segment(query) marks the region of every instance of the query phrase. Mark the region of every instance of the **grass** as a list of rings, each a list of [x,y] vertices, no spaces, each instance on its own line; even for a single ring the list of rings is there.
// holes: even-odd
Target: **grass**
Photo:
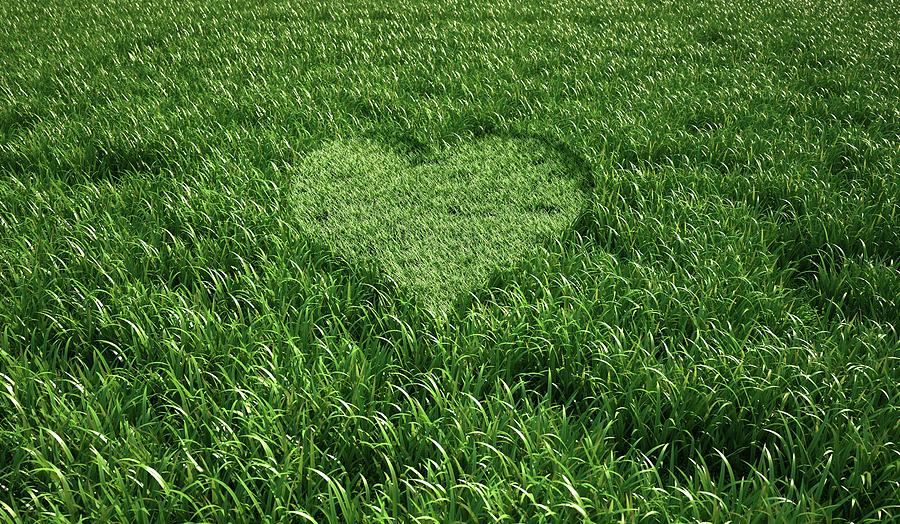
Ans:
[[[456,522],[885,522],[900,517],[900,148],[897,2],[527,2],[286,3],[54,0],[0,8],[0,520],[75,522]],[[387,220],[453,224],[449,207],[420,213],[416,195],[457,199],[455,214],[494,209],[455,229],[451,244],[413,235],[413,261],[439,268],[429,272],[405,270]],[[495,235],[466,268],[457,249],[467,234],[490,224]],[[524,208],[555,193],[564,212],[539,214],[535,229],[517,227]],[[308,206],[327,202],[339,225],[311,220]],[[522,189],[549,173],[554,184],[530,193]],[[509,188],[508,200],[491,200],[497,183]],[[352,151],[361,167],[346,167]]]
[[[290,169],[296,185],[294,200],[297,207],[301,232],[312,238],[322,239],[333,252],[341,254],[349,264],[366,264],[399,284],[402,292],[416,299],[431,312],[441,315],[458,298],[484,282],[492,272],[513,266],[520,260],[534,255],[541,242],[569,228],[585,205],[581,187],[588,183],[567,170],[567,162],[557,153],[535,140],[494,139],[478,140],[416,161],[367,142],[336,142],[309,154],[300,165]]]

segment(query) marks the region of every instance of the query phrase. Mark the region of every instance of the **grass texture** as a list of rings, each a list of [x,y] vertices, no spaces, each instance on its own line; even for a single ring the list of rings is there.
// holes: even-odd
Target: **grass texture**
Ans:
[[[891,522],[900,518],[900,91],[900,4],[888,1],[502,1],[305,2],[31,0],[0,3],[0,522]],[[399,236],[399,226],[435,233]]]
[[[296,203],[300,217],[298,228],[309,237],[327,242],[331,250],[346,258],[348,264],[361,263],[373,268],[397,283],[400,291],[415,298],[432,312],[441,314],[455,301],[485,281],[492,272],[513,266],[520,260],[534,256],[541,244],[572,225],[585,203],[579,186],[585,182],[567,171],[566,163],[537,141],[483,139],[462,145],[442,154],[416,161],[367,142],[334,142],[310,154],[296,170]]]

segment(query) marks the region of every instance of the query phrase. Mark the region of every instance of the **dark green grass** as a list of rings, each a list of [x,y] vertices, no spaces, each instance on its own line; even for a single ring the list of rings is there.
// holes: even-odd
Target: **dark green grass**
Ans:
[[[88,0],[0,4],[0,516],[6,521],[224,522],[461,521],[639,522],[730,521],[884,522],[900,516],[900,303],[900,91],[897,2],[513,2],[299,3],[275,2],[95,2]],[[383,154],[424,160],[511,137],[537,141],[573,179],[583,179],[584,203],[573,224],[487,276],[472,277],[445,315],[434,315],[415,292],[306,227],[298,217],[297,174],[329,144],[375,144]]]

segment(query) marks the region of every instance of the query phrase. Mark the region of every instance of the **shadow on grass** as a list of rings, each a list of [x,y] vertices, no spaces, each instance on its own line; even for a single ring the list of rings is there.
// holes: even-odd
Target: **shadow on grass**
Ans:
[[[473,289],[463,291],[451,302],[435,310],[428,307],[423,299],[398,284],[374,262],[361,263],[335,251],[324,242],[303,234],[307,251],[301,255],[305,263],[338,279],[346,292],[341,305],[333,310],[327,303],[321,306],[329,309],[326,314],[339,314],[346,331],[357,340],[377,340],[410,351],[404,363],[425,372],[435,359],[424,348],[434,347],[433,340],[450,325],[458,325],[463,322],[473,304],[491,300],[492,291],[515,285],[517,276],[522,274],[524,268],[534,266],[533,261],[524,260],[512,267],[496,269]],[[486,120],[477,125],[478,132],[469,134],[476,139],[490,137],[532,141],[546,149],[559,166],[553,176],[566,176],[578,181],[578,190],[583,192],[588,201],[595,184],[590,162],[562,140],[537,133],[498,130]],[[413,166],[428,163],[433,150],[417,135],[400,132],[389,137],[380,136],[379,141],[392,148],[408,155]],[[539,241],[536,245],[550,251],[561,244],[572,247],[584,213],[583,208],[579,215],[556,235],[551,235]],[[545,212],[553,212],[549,207]]]

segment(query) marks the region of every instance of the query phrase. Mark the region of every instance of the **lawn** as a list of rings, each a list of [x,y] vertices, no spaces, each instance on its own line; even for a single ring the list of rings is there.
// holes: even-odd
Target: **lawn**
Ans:
[[[900,522],[900,2],[893,0],[442,1],[26,0],[0,3],[0,522],[856,522]]]

